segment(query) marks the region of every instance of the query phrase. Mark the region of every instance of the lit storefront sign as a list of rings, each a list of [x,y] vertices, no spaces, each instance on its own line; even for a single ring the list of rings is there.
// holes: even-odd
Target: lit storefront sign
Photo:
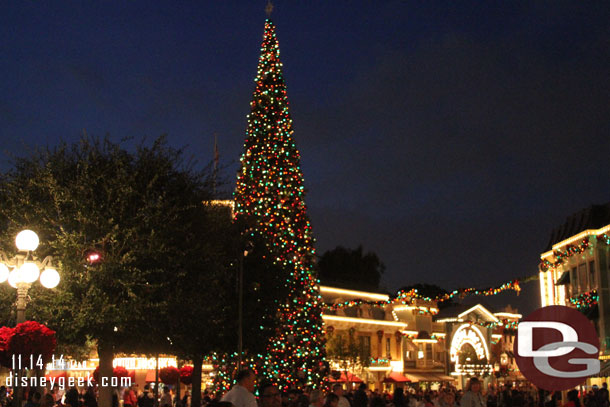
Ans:
[[[132,357],[127,357],[125,358],[115,358],[113,361],[113,367],[121,366],[129,370],[141,370],[156,369],[156,358]],[[171,366],[177,367],[177,363],[176,358],[159,357],[158,362],[158,367],[159,369]]]

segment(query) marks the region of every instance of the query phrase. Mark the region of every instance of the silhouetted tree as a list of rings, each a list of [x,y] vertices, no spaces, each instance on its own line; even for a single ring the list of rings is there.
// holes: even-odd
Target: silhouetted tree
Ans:
[[[355,249],[350,249],[339,246],[334,249],[326,252],[321,256],[318,262],[318,275],[322,284],[331,285],[352,289],[374,291],[378,290],[381,278],[385,270],[385,266],[374,252],[370,252],[364,253],[362,245]]]

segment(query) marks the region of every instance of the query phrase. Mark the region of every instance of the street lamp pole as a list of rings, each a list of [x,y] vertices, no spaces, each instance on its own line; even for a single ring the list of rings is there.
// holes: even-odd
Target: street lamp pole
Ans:
[[[243,349],[243,276],[244,262],[249,253],[252,248],[252,242],[247,242],[243,252],[240,258],[239,264],[238,283],[238,370],[242,369]]]
[[[41,284],[47,288],[53,288],[57,286],[60,280],[60,276],[56,269],[52,266],[52,257],[48,256],[42,261],[39,261],[33,254],[39,244],[39,239],[36,233],[30,230],[24,230],[17,234],[15,242],[19,253],[10,259],[5,253],[0,252],[0,283],[7,281],[13,287],[17,289],[16,312],[16,319],[17,325],[26,321],[25,312],[27,304],[28,292],[31,286],[36,280],[40,280]],[[15,377],[14,407],[21,407],[21,396],[20,387]],[[21,377],[21,368],[17,374]]]
[[[17,308],[16,323],[19,324],[25,321],[25,311],[27,303],[27,296],[29,289],[31,285],[30,283],[24,283],[22,282],[17,284],[17,295],[16,310]]]
[[[239,264],[238,283],[238,372],[241,368],[242,363],[243,343],[243,271],[244,261],[247,254],[245,250],[242,256],[241,256]]]

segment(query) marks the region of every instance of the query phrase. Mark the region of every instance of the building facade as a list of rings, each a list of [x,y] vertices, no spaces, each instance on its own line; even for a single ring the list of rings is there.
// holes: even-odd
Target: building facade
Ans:
[[[578,308],[595,324],[600,340],[600,358],[604,360],[610,358],[610,297],[609,293],[610,259],[610,203],[605,205],[594,205],[569,216],[564,224],[553,230],[548,245],[540,257],[541,261],[539,265],[541,306],[562,305]]]
[[[408,383],[433,388],[446,381],[459,386],[470,376],[489,377],[491,382],[497,382],[498,378],[515,381],[520,378],[512,350],[517,323],[521,316],[514,310],[510,309],[494,314],[481,305],[444,310],[441,316],[436,302],[404,297],[399,300],[391,300],[387,294],[349,290],[335,287],[321,286],[320,291],[326,306],[323,313],[327,343],[327,355],[332,373],[331,380],[348,383],[348,387],[361,382],[366,382],[373,388],[381,389],[390,386]]]
[[[518,369],[513,352],[514,342],[518,322],[522,316],[509,306],[500,312],[493,313],[481,304],[470,306],[458,305],[443,310],[436,320],[445,324],[445,329],[449,338],[446,344],[449,357],[447,363],[447,372],[458,379],[460,388],[464,386],[468,377],[475,376],[484,379],[486,385],[495,385],[501,382],[518,382],[524,380]]]

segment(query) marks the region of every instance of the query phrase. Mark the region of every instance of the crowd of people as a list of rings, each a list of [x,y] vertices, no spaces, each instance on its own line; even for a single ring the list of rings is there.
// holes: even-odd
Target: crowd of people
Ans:
[[[498,388],[491,386],[483,390],[483,383],[476,378],[471,378],[463,392],[446,383],[436,390],[423,390],[410,387],[406,388],[397,387],[392,393],[370,390],[362,383],[356,391],[344,391],[342,384],[335,384],[327,395],[318,390],[304,392],[293,390],[282,393],[272,383],[261,383],[258,387],[258,401],[254,395],[255,389],[255,378],[253,372],[243,371],[237,375],[237,384],[220,399],[205,399],[206,407],[539,407],[609,407],[609,395],[606,382],[599,388],[595,385],[588,391],[573,390],[567,393],[567,400],[562,400],[560,392],[546,392],[531,385],[515,388],[509,383]]]
[[[412,387],[396,387],[392,393],[368,389],[366,385],[361,383],[356,391],[346,391],[340,383],[334,384],[328,393],[317,389],[307,391],[293,390],[282,392],[272,383],[263,381],[257,385],[255,374],[249,370],[241,370],[236,377],[237,383],[223,395],[205,390],[202,394],[202,406],[192,406],[191,396],[187,389],[179,399],[166,385],[157,395],[147,383],[141,392],[136,384],[122,390],[112,389],[112,407],[610,407],[607,384],[603,383],[602,387],[594,386],[587,390],[571,390],[563,400],[560,392],[549,393],[530,386],[514,388],[509,384],[497,388],[490,386],[483,390],[483,383],[476,378],[471,378],[463,391],[445,383],[436,390],[425,390]],[[98,407],[97,394],[93,387],[79,390],[73,387],[64,392],[58,388],[28,391],[25,395],[23,407]],[[0,407],[12,407],[12,396],[10,390],[0,385]]]

